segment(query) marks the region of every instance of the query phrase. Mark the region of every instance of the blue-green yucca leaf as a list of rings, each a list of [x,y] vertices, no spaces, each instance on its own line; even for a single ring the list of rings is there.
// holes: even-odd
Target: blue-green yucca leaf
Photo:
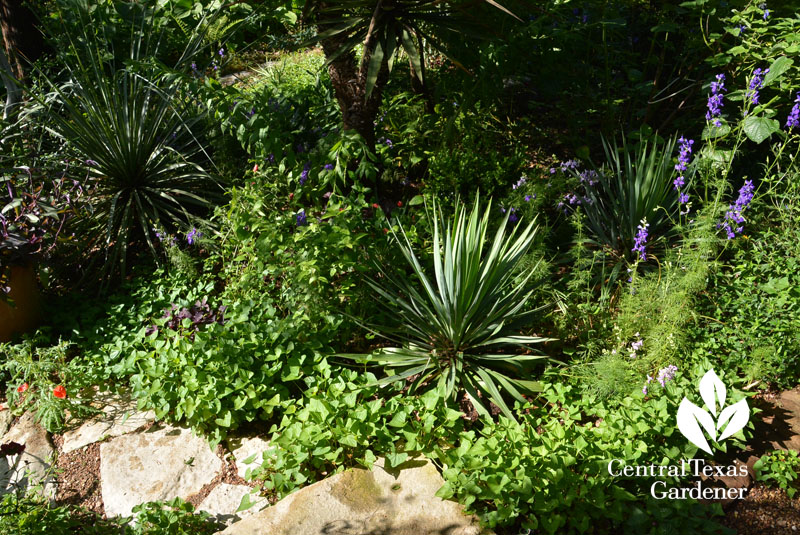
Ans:
[[[91,192],[92,205],[79,221],[78,231],[84,241],[91,265],[100,264],[102,275],[106,278],[116,271],[125,272],[129,245],[133,242],[143,242],[158,259],[159,253],[151,235],[155,226],[175,231],[193,225],[222,193],[215,179],[195,160],[204,150],[193,131],[201,117],[184,94],[181,75],[151,60],[160,39],[156,39],[147,24],[148,17],[140,17],[140,28],[131,27],[130,58],[119,68],[113,62],[114,55],[104,48],[109,43],[88,30],[72,40],[66,72],[68,80],[64,83],[45,77],[50,87],[50,93],[34,95],[41,106],[49,112],[49,132],[63,140],[70,154],[86,162],[86,179],[83,187]],[[184,52],[180,61],[187,61],[191,56],[190,49],[198,45],[195,39]]]
[[[433,201],[433,248],[430,269],[422,264],[402,226],[392,235],[411,272],[411,277],[379,268],[380,278],[366,280],[392,320],[386,325],[365,325],[369,329],[399,346],[376,350],[368,361],[396,370],[383,381],[394,381],[413,378],[412,389],[429,383],[437,376],[443,379],[447,394],[453,396],[461,389],[466,391],[479,413],[489,415],[482,397],[491,400],[508,418],[513,416],[501,393],[505,392],[520,401],[524,392],[536,391],[537,384],[521,379],[531,373],[529,363],[548,357],[534,352],[531,346],[551,340],[547,338],[520,334],[542,308],[529,309],[528,302],[535,288],[531,287],[532,272],[519,276],[515,269],[535,240],[537,229],[535,220],[527,224],[519,223],[510,228],[508,214],[490,236],[491,201],[483,210],[478,199],[470,211],[460,203],[451,218],[445,218],[440,208]],[[497,351],[521,346],[534,353],[525,355],[503,354]]]
[[[674,137],[663,143],[642,141],[635,149],[631,149],[624,140],[621,148],[615,141],[609,142],[603,137],[605,164],[601,167],[594,167],[598,179],[594,186],[586,185],[585,189],[588,200],[582,204],[588,228],[595,244],[609,248],[620,258],[634,259],[632,250],[638,227],[643,219],[648,220],[651,239],[660,239],[670,235],[678,212],[678,192],[674,190],[672,156],[676,141]]]

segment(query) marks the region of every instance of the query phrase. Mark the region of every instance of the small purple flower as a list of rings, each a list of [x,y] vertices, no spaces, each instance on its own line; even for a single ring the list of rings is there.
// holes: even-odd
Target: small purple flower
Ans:
[[[725,74],[718,74],[716,77],[716,82],[711,82],[712,95],[708,99],[707,105],[708,109],[706,116],[706,121],[712,121],[712,124],[716,127],[720,127],[722,122],[718,119],[721,114],[721,109],[724,105],[723,98],[724,98],[723,94],[726,90],[724,86]]]
[[[668,366],[658,371],[657,379],[661,386],[665,387],[666,382],[674,379],[675,375],[678,370],[677,366],[673,365]]]
[[[648,231],[649,225],[644,218],[638,227],[638,231],[635,240],[634,246],[631,251],[638,253],[640,260],[645,261],[646,259],[646,243],[648,239]]]
[[[535,199],[536,195],[534,194],[532,195],[526,195],[524,199],[526,203],[531,201],[531,199]]]
[[[274,153],[270,153],[267,158],[267,159],[270,163],[274,163],[275,161],[275,157]]]
[[[252,107],[248,113],[247,112],[247,117],[250,118],[255,114],[255,109],[253,108]]]
[[[225,56],[225,52],[224,48],[220,48],[218,52],[218,53],[220,57],[224,57]]]
[[[763,15],[763,20],[765,21],[769,18],[770,14],[770,13],[769,9],[765,9]]]
[[[769,69],[762,70],[761,68],[757,68],[753,73],[753,77],[750,82],[748,90],[746,94],[752,104],[755,105],[759,104],[759,89],[762,88],[764,75],[768,73]]]
[[[526,178],[525,177],[521,177],[516,183],[512,185],[512,189],[516,190],[518,188],[525,184],[526,180]]]
[[[598,174],[595,170],[587,170],[580,173],[579,178],[580,182],[584,183],[589,186],[593,186],[597,182]]]
[[[796,95],[795,103],[787,119],[786,126],[789,129],[800,126],[800,91]]]
[[[394,147],[393,146],[393,144],[392,140],[387,138],[386,140],[385,138],[385,144],[390,148]]]
[[[202,237],[203,234],[195,228],[193,227],[187,235],[186,238],[188,244],[191,245],[195,244],[198,238]]]
[[[191,65],[191,69],[196,72],[197,71],[197,67],[195,62],[192,62]]]
[[[303,186],[307,180],[311,166],[311,162],[306,162],[300,176],[299,181],[300,186]]]
[[[556,169],[554,168],[550,168],[549,170],[550,174],[554,174],[556,173]]]
[[[296,218],[296,226],[301,227],[299,226],[303,226],[307,224],[307,217],[305,212],[303,208],[297,215]]]
[[[328,163],[323,166],[324,170],[329,170],[327,171],[333,170],[334,166],[332,163]]]
[[[736,27],[739,29],[739,36],[742,36],[745,32],[747,29],[747,27],[743,24]]]
[[[514,223],[518,221],[519,220],[519,216],[514,212],[516,212],[516,208],[512,207],[511,209],[510,207],[509,219],[508,217],[509,222]]]
[[[687,193],[681,193],[679,196],[679,203],[681,204],[685,204],[688,202],[689,198],[689,197]]]

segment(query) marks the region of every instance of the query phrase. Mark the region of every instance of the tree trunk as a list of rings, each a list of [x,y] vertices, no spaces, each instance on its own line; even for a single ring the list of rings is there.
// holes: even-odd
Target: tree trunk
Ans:
[[[366,73],[359,70],[354,53],[340,55],[330,63],[328,68],[335,96],[341,110],[344,130],[354,130],[362,136],[367,144],[371,149],[375,149],[375,122],[380,106],[383,86],[386,82],[386,75],[381,72],[369,98],[365,98]],[[343,40],[336,38],[322,40],[322,45],[326,58],[330,58],[341,46]]]
[[[38,19],[24,3],[24,0],[0,0],[0,25],[7,57],[16,78],[21,81],[25,78],[25,67],[40,57],[44,49],[43,37],[36,24]]]
[[[4,50],[0,48],[0,78],[7,92],[6,102],[3,111],[3,119],[6,120],[15,113],[15,109],[21,100],[21,89],[15,78],[12,68],[8,61]]]
[[[353,130],[360,134],[371,149],[375,149],[375,121],[380,107],[383,88],[388,80],[388,70],[386,65],[382,66],[380,73],[369,98],[366,98],[366,80],[370,54],[372,47],[368,42],[363,53],[367,56],[359,63],[353,52],[341,54],[329,63],[328,68],[335,96],[341,110],[344,130]],[[347,39],[346,36],[333,36],[320,41],[326,58],[330,59],[341,49]],[[323,19],[318,21],[319,33],[323,32],[338,22],[328,22]]]

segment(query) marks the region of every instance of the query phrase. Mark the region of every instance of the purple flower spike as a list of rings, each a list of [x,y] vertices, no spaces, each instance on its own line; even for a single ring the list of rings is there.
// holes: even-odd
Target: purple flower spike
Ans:
[[[750,82],[748,90],[746,94],[752,104],[755,105],[759,104],[759,90],[762,86],[764,76],[769,72],[768,68],[764,70],[757,68],[753,73],[753,77]]]
[[[711,122],[716,127],[720,127],[721,125],[719,118],[721,114],[721,109],[724,105],[723,101],[724,97],[723,94],[726,90],[724,86],[725,74],[718,74],[716,77],[716,82],[711,82],[712,95],[708,99],[707,105],[708,109],[706,116],[706,120]]]
[[[795,103],[787,119],[786,126],[789,129],[800,126],[800,91],[796,95]]]
[[[645,261],[646,259],[646,243],[648,239],[648,232],[649,224],[643,219],[641,223],[638,227],[638,231],[635,240],[634,246],[631,251],[638,253],[640,260]]]

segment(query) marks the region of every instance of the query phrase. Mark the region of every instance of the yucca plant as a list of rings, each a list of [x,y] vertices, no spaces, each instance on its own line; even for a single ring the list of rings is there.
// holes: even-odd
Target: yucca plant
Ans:
[[[632,250],[639,225],[644,218],[648,222],[650,238],[667,236],[672,230],[678,210],[678,192],[673,188],[674,168],[672,157],[676,141],[674,137],[661,144],[655,139],[651,144],[644,140],[633,150],[623,141],[622,148],[615,142],[609,143],[606,139],[602,140],[606,161],[603,167],[595,168],[596,182],[584,180],[586,200],[582,204],[586,217],[586,224],[592,236],[591,241],[597,245],[611,249],[618,258],[633,259],[635,255]]]
[[[151,60],[158,45],[158,39],[150,35],[146,16],[142,17],[138,26],[132,25],[129,58],[122,67],[114,64],[114,55],[108,48],[109,41],[88,30],[73,40],[71,49],[67,51],[67,83],[61,83],[48,79],[49,93],[35,95],[41,106],[48,114],[48,130],[64,142],[69,154],[80,161],[87,175],[83,187],[90,195],[90,209],[79,218],[78,231],[91,262],[102,263],[101,272],[106,277],[116,271],[125,273],[130,243],[145,243],[154,255],[158,258],[157,244],[153,242],[154,227],[176,230],[188,226],[210,206],[210,199],[221,191],[207,171],[193,159],[203,149],[192,130],[198,119],[198,114],[190,109],[182,92],[182,79],[177,73]],[[91,19],[87,16],[86,26],[91,27]]]
[[[510,418],[514,418],[504,398],[503,392],[524,403],[522,394],[539,390],[538,383],[524,378],[530,373],[529,362],[547,357],[529,347],[549,339],[519,334],[539,310],[526,307],[533,290],[529,284],[533,271],[519,276],[514,269],[534,242],[537,230],[534,220],[526,225],[518,224],[508,233],[508,213],[493,237],[489,236],[491,201],[481,215],[480,203],[478,199],[471,210],[459,203],[450,221],[445,220],[440,209],[433,203],[433,265],[430,269],[423,266],[402,228],[393,237],[413,273],[412,278],[380,269],[381,278],[367,281],[392,321],[388,325],[367,327],[398,346],[380,349],[368,357],[369,361],[385,367],[391,373],[383,382],[409,380],[411,391],[434,383],[452,397],[463,389],[480,415],[489,415],[488,399]],[[526,349],[525,354],[508,354],[500,351],[513,347]],[[361,358],[365,356],[350,354],[349,358]]]

